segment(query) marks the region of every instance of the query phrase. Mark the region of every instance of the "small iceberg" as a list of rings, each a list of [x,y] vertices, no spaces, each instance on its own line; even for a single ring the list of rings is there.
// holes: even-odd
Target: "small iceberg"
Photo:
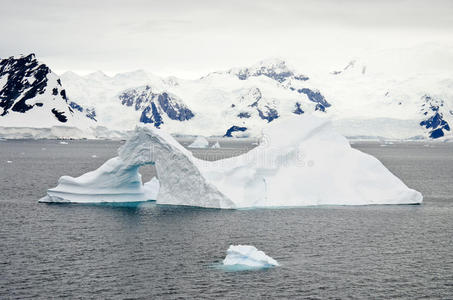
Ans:
[[[221,147],[218,141],[213,145],[212,144],[211,148],[216,149],[222,148]]]
[[[209,144],[209,143],[206,138],[202,136],[199,136],[187,147],[192,148],[207,148]]]
[[[227,255],[223,261],[223,266],[228,270],[246,270],[268,268],[272,267],[279,266],[279,264],[276,260],[271,257],[266,255],[263,251],[259,251],[258,249],[253,246],[247,245],[230,245],[227,251]]]
[[[68,144],[68,142],[62,141],[60,141],[59,144],[66,145]]]

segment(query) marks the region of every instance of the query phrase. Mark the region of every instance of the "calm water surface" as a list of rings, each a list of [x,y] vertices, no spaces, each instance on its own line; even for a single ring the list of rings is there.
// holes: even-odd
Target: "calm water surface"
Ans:
[[[376,143],[358,144],[353,146],[376,156],[408,185],[422,192],[425,198],[423,206],[319,207],[288,209],[241,210],[237,211],[157,206],[151,203],[119,207],[106,205],[49,205],[36,203],[49,187],[54,187],[59,177],[64,174],[76,176],[96,168],[114,155],[120,143],[107,141],[70,141],[67,146],[56,141],[0,141],[0,299],[98,298],[121,299],[130,298],[165,299],[188,298],[309,298],[314,299],[347,298],[453,299],[453,145],[394,144],[382,146]],[[214,267],[223,259],[229,244],[251,244],[264,251],[281,263],[281,267],[261,271],[225,272]],[[238,153],[252,145],[232,143],[227,149],[196,151],[196,155],[211,159]],[[143,168],[144,180],[149,180],[153,174],[152,168]]]

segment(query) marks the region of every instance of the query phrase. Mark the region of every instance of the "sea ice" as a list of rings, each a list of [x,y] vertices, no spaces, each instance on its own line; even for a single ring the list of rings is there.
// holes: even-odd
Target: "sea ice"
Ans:
[[[223,261],[224,266],[232,267],[245,268],[267,268],[277,266],[279,266],[278,262],[272,258],[268,256],[262,251],[257,250],[254,246],[244,245],[231,245],[227,251],[227,255]]]
[[[141,201],[148,200],[138,171],[140,166],[155,163],[160,185],[156,204],[197,206],[201,207],[222,208],[285,207],[327,205],[413,204],[422,203],[422,194],[409,188],[374,157],[352,148],[344,137],[334,131],[329,121],[309,115],[303,115],[280,120],[274,120],[263,132],[262,143],[247,153],[236,157],[209,162],[195,158],[192,153],[180,145],[173,137],[161,130],[149,127],[137,127],[134,134],[118,151],[119,156],[109,160],[98,169],[76,178],[62,176],[57,187],[48,190],[48,196],[41,201],[99,202],[106,201],[112,202]]]
[[[209,144],[209,143],[205,137],[201,136],[197,136],[197,138],[187,147],[192,148],[207,148]]]

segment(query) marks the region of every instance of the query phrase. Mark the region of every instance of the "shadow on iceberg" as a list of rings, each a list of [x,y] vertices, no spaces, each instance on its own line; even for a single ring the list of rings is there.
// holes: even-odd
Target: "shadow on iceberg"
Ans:
[[[274,121],[263,130],[262,141],[259,146],[240,156],[210,162],[197,159],[171,136],[161,130],[145,127],[137,127],[134,133],[118,151],[118,156],[107,161],[100,168],[76,178],[64,176],[59,179],[58,186],[48,190],[47,195],[39,202],[61,202],[84,203],[109,202],[140,202],[155,198],[157,204],[231,209],[333,205],[420,204],[423,196],[418,192],[409,188],[374,157],[352,148],[344,137],[334,131],[329,121],[308,115],[302,115]],[[155,180],[152,186],[143,185],[138,171],[140,167],[149,164],[154,164],[160,181]],[[149,196],[150,190],[154,192],[153,197]]]

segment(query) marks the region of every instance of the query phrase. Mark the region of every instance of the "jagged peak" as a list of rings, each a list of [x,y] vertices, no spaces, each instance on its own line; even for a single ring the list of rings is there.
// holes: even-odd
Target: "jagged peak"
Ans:
[[[233,68],[225,72],[216,72],[210,74],[228,74],[233,75],[237,77],[241,80],[245,80],[251,77],[265,76],[277,81],[280,83],[284,82],[286,80],[291,78],[304,81],[309,79],[308,77],[294,72],[293,68],[289,67],[286,61],[282,59],[278,58],[270,58],[268,59],[262,60],[249,67],[242,67]]]
[[[32,53],[28,54],[21,54],[13,56],[7,57],[9,58],[3,58],[6,59],[13,60],[26,59],[30,61],[35,60],[36,60],[36,56],[35,53]],[[1,57],[0,60],[2,60]]]
[[[245,67],[239,67],[233,68],[229,70],[229,73],[247,72],[251,74],[253,74],[264,71],[268,70],[272,70],[279,73],[284,72],[292,72],[292,69],[289,68],[287,64],[283,59],[277,58],[269,58],[259,61],[251,66]]]
[[[256,63],[251,67],[252,69],[257,68],[277,69],[284,70],[291,70],[288,66],[286,61],[280,58],[267,58]]]

